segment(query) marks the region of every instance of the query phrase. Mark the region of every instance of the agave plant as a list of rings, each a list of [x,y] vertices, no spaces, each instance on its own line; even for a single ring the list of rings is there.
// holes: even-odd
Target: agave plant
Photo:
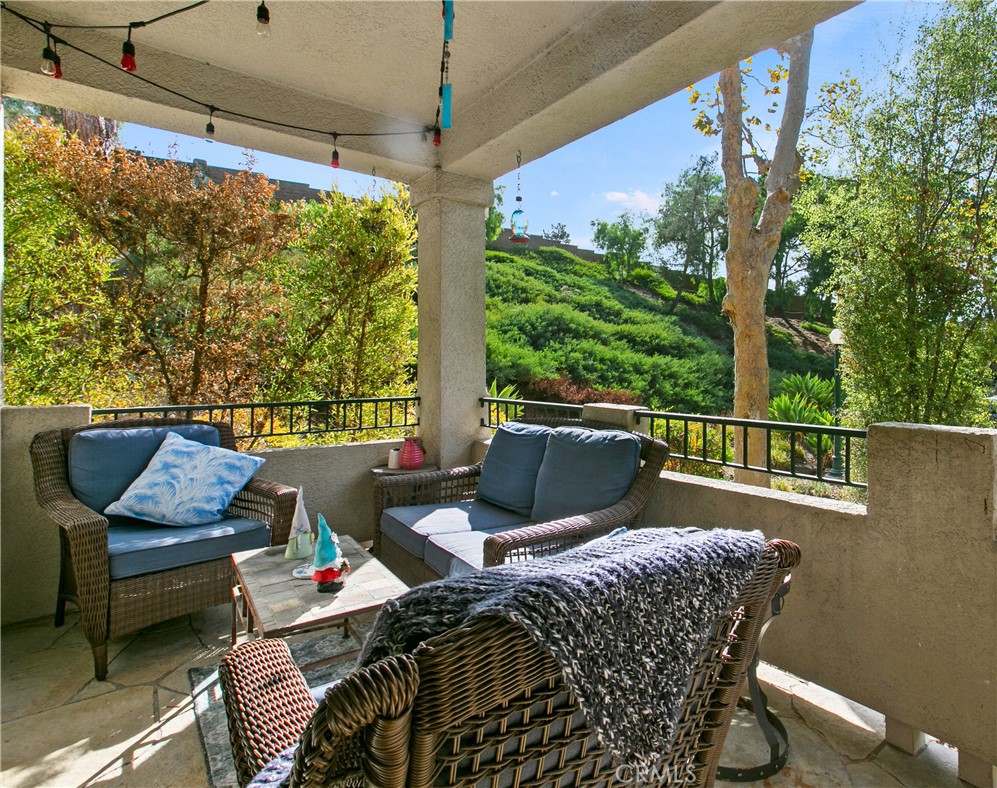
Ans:
[[[781,383],[781,393],[790,397],[801,397],[821,410],[830,411],[833,405],[833,382],[808,373],[803,376],[796,374],[788,375]]]
[[[769,420],[791,423],[829,426],[834,422],[830,411],[817,406],[804,395],[799,393],[791,396],[784,392],[769,402]],[[817,455],[818,435],[807,432],[798,431],[794,433],[796,446],[801,454],[805,445],[812,455]],[[821,451],[825,458],[830,458],[832,441],[828,436],[820,436]],[[795,378],[805,379],[795,374]],[[826,382],[816,378],[812,378],[820,382]]]

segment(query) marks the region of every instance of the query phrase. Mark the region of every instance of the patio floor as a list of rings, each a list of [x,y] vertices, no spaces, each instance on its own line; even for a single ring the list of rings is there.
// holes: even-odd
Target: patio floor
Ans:
[[[224,605],[190,616],[176,619],[109,643],[109,682],[93,681],[91,654],[75,615],[67,615],[67,625],[57,630],[47,618],[3,628],[0,646],[2,659],[0,784],[8,788],[23,786],[207,786],[207,775],[189,690],[188,668],[216,665],[230,643],[230,609]],[[966,785],[957,779],[956,751],[934,740],[918,757],[909,756],[885,744],[883,716],[764,664],[761,673],[771,704],[790,732],[790,759],[783,771],[763,784],[770,786],[865,786],[942,788]],[[724,763],[745,766],[768,760],[767,749],[747,716],[736,718],[727,745]]]

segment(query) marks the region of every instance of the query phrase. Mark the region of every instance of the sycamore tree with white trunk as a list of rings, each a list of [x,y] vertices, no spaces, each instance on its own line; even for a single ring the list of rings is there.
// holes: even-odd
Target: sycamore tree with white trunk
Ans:
[[[689,101],[699,109],[694,126],[708,136],[720,136],[721,161],[726,187],[728,242],[725,254],[727,289],[721,310],[733,327],[735,384],[733,408],[734,418],[767,419],[769,387],[765,313],[765,299],[770,273],[784,225],[790,213],[792,199],[799,188],[802,157],[797,148],[805,114],[813,33],[812,29],[789,40],[777,48],[784,61],[769,71],[767,84],[753,77],[750,58],[745,64],[735,63],[721,71],[714,94],[705,97],[693,89]],[[749,80],[757,82],[764,91],[767,115],[776,115],[781,104],[782,118],[777,128],[752,113],[745,100]],[[751,431],[747,461],[753,467],[766,467],[764,434]],[[737,480],[768,486],[768,474],[740,471],[736,475]],[[763,130],[776,133],[772,157],[767,156],[757,138]],[[735,461],[744,462],[741,435],[735,442]]]

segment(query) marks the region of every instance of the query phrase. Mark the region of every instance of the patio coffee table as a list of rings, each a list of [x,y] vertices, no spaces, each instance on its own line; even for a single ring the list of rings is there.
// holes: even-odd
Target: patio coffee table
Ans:
[[[236,584],[233,590],[232,627],[232,645],[236,644],[240,631],[252,637],[254,631],[260,638],[277,638],[337,626],[343,627],[343,638],[351,637],[350,618],[380,609],[386,601],[408,590],[407,586],[349,536],[341,535],[340,545],[351,567],[342,590],[337,593],[319,593],[315,581],[294,579],[290,572],[303,562],[284,558],[285,546],[278,546],[240,552],[232,555]]]

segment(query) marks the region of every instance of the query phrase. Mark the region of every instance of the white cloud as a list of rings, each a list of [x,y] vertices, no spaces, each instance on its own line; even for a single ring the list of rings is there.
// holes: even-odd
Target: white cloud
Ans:
[[[634,190],[630,192],[611,191],[603,193],[603,196],[606,201],[619,204],[625,209],[632,209],[653,212],[657,210],[660,205],[659,199],[640,190]]]
[[[552,190],[550,194],[551,197],[555,197],[559,196],[559,192],[555,190]]]

